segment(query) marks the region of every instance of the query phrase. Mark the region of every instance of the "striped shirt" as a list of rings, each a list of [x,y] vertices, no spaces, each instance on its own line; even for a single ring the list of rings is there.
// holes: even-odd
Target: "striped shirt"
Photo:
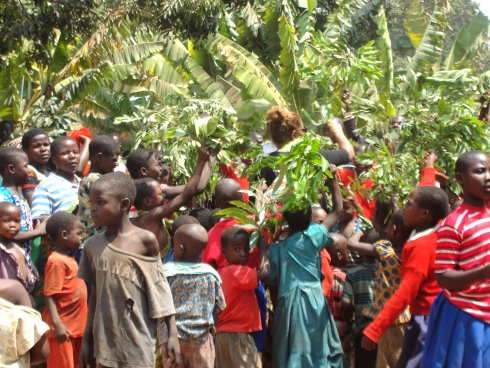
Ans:
[[[480,208],[469,206],[463,203],[460,207],[451,213],[443,222],[438,232],[438,240],[436,258],[435,272],[440,273],[450,270],[468,271],[486,265],[490,263],[490,210],[485,207]],[[490,323],[490,279],[483,279],[461,290],[452,290],[444,289],[444,293],[453,304],[474,317]]]
[[[371,306],[374,297],[373,295],[373,291],[376,275],[376,263],[364,263],[350,270],[348,270],[342,296],[350,300],[355,306],[355,332],[358,333],[372,321],[372,319],[364,315],[363,311]]]
[[[36,187],[33,195],[32,206],[32,220],[38,219],[46,215],[50,215],[58,211],[67,211],[74,203],[78,203],[78,191],[79,183],[74,184],[63,178],[53,173],[52,173]]]

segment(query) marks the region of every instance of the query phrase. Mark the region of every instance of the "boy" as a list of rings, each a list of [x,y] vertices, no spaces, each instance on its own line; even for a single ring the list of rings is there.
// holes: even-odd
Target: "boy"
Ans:
[[[82,235],[82,224],[77,216],[64,212],[57,212],[48,219],[46,225],[46,231],[55,244],[55,248],[49,257],[45,271],[44,288],[47,310],[43,310],[43,320],[51,327],[47,335],[51,352],[47,362],[48,368],[76,368],[78,364],[87,315],[87,291],[84,281],[76,277],[78,266],[74,258],[69,254],[68,250],[76,251],[80,247]]]
[[[91,296],[89,300],[88,314],[79,363],[83,367],[91,363],[90,350],[94,348],[96,362],[106,367],[124,367],[131,366],[145,368],[155,368],[155,348],[157,337],[157,320],[164,317],[169,329],[169,336],[167,344],[167,358],[180,365],[180,355],[174,315],[175,311],[170,290],[163,271],[163,266],[159,258],[159,247],[155,236],[151,233],[136,227],[129,221],[129,211],[136,194],[134,185],[129,177],[121,172],[105,174],[93,184],[90,192],[92,220],[96,226],[106,226],[105,232],[94,235],[86,242],[77,275],[91,285]]]
[[[114,171],[117,164],[120,152],[119,147],[114,140],[107,136],[95,136],[89,145],[89,155],[91,163],[89,172],[82,180],[78,191],[79,207],[79,214],[83,229],[82,243],[82,247],[86,240],[92,236],[104,230],[103,228],[95,227],[90,216],[90,208],[89,204],[90,198],[90,189],[94,182],[103,175]]]
[[[185,225],[195,224],[199,224],[199,221],[194,217],[186,215],[181,215],[173,220],[171,228],[171,236],[173,240],[173,235],[176,233],[179,228]],[[173,247],[171,247],[162,260],[163,264],[174,261],[174,251]]]
[[[376,365],[377,351],[365,351],[361,345],[362,331],[372,320],[364,315],[364,310],[368,308],[372,304],[376,270],[376,260],[373,256],[364,255],[364,262],[360,265],[347,271],[346,281],[344,285],[342,296],[342,305],[345,310],[355,310],[355,327],[354,331],[355,335],[355,368],[370,368]],[[381,239],[385,239],[386,235],[385,230],[371,229],[365,230],[361,240],[369,244],[373,244]],[[348,321],[352,320],[350,315],[346,316]]]
[[[241,367],[262,367],[254,340],[250,333],[262,329],[261,318],[256,296],[254,291],[258,286],[258,280],[266,281],[269,274],[269,264],[267,256],[268,243],[262,236],[258,245],[260,253],[260,265],[258,269],[251,268],[246,265],[250,258],[249,235],[242,227],[234,226],[225,230],[221,237],[222,251],[227,263],[218,271],[223,281],[222,287],[227,305],[218,318],[216,342],[216,368]]]
[[[431,186],[419,186],[412,192],[403,208],[404,226],[415,228],[403,249],[402,260],[402,281],[399,288],[387,303],[374,321],[363,332],[362,346],[368,350],[373,350],[385,330],[392,325],[409,304],[411,316],[404,338],[402,350],[397,364],[398,368],[417,367],[421,361],[431,306],[440,289],[435,279],[434,269],[435,255],[437,243],[437,231],[439,227],[439,221],[446,217],[449,212],[448,198],[445,192],[439,188]]]
[[[330,257],[330,265],[333,276],[332,288],[327,300],[331,313],[334,318],[337,329],[342,345],[346,361],[348,361],[348,352],[351,347],[350,338],[351,321],[346,321],[344,318],[344,312],[341,304],[341,300],[345,282],[346,274],[341,269],[347,265],[348,261],[347,239],[342,235],[335,233],[329,233],[334,242],[328,247],[326,249]]]
[[[376,276],[373,291],[373,300],[369,307],[364,310],[364,315],[371,321],[375,319],[384,307],[398,289],[401,283],[401,272],[402,268],[401,257],[404,245],[413,230],[405,226],[403,220],[403,209],[398,209],[390,218],[386,231],[387,240],[379,240],[375,244],[359,242],[359,236],[351,238],[348,243],[348,247],[365,255],[379,258],[376,268]],[[409,310],[407,306],[391,326],[383,333],[378,343],[376,365],[377,368],[394,368],[399,358],[401,351],[406,327],[410,318]],[[360,331],[361,341],[363,335]],[[365,350],[361,344],[361,349]]]
[[[19,190],[19,187],[26,183],[29,175],[28,164],[28,157],[23,151],[17,148],[6,147],[0,149],[0,173],[3,178],[3,184],[0,188],[0,202],[8,202],[14,204],[19,208],[21,215],[21,222],[20,231],[15,238],[16,241],[21,243],[26,250],[27,256],[30,256],[31,248],[31,239],[44,234],[44,226],[39,226],[33,231],[33,227],[30,208],[27,201]]]
[[[120,156],[118,159],[116,169],[115,167],[114,172],[122,172],[128,174],[128,171],[126,165],[122,162]],[[121,139],[120,134],[116,133],[111,133],[107,135],[115,141],[119,148],[120,149],[122,145],[121,144]]]
[[[176,310],[176,320],[182,361],[186,367],[202,367],[213,368],[215,361],[215,349],[213,341],[215,333],[213,315],[219,315],[225,307],[225,301],[221,287],[221,280],[218,273],[209,265],[200,263],[200,254],[207,244],[208,236],[206,231],[200,224],[188,224],[181,227],[174,233],[174,262],[166,263],[164,267],[165,274],[168,280],[173,297]],[[159,343],[163,343],[165,352],[168,330],[165,323],[159,323],[158,331]]]
[[[132,223],[136,226],[149,231],[156,235],[159,245],[160,252],[164,250],[168,245],[169,240],[166,229],[162,224],[163,220],[189,202],[198,191],[198,187],[202,173],[207,164],[210,153],[210,148],[202,144],[199,150],[197,163],[193,173],[182,193],[168,203],[164,204],[163,190],[158,182],[152,178],[139,179],[135,181],[136,193],[134,204],[137,209],[150,212],[138,217],[132,219]]]
[[[154,150],[142,149],[137,149],[128,154],[126,165],[132,179],[152,178],[157,181],[161,180],[162,168],[158,159],[158,152]],[[185,187],[184,185],[176,186],[169,186],[165,184],[161,184],[162,192],[167,199],[171,199],[183,193]],[[211,170],[207,164],[203,169],[197,189],[197,194],[201,194],[206,188],[209,182],[211,175]],[[211,160],[211,166],[213,166],[216,158],[214,153],[210,156]]]
[[[34,289],[36,278],[33,273],[32,265],[25,251],[21,248],[13,241],[19,232],[21,223],[21,213],[19,208],[13,204],[6,202],[0,202],[0,278],[18,280],[24,287],[31,298],[31,305],[35,305],[31,295]]]

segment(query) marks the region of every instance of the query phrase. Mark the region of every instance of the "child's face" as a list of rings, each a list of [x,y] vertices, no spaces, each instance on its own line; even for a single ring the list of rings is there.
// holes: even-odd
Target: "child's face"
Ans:
[[[64,246],[69,249],[76,250],[78,250],[82,241],[82,225],[80,221],[75,221],[73,225],[73,228],[68,232],[63,234]]]
[[[28,179],[29,173],[28,164],[28,160],[27,155],[22,154],[23,157],[19,158],[20,159],[16,163],[11,166],[10,171],[10,172],[15,183],[21,185],[26,183]]]
[[[408,227],[414,228],[418,226],[420,223],[423,215],[426,210],[419,207],[417,200],[418,194],[418,190],[416,189],[411,192],[411,193],[406,204],[403,206],[404,216],[404,225]]]
[[[21,213],[20,209],[14,206],[9,206],[3,210],[0,214],[0,234],[4,237],[9,239],[13,239],[20,231],[21,221]]]
[[[246,265],[249,260],[250,256],[250,251],[249,240],[247,236],[241,235],[237,235],[226,247],[222,249],[222,252],[228,262],[232,264],[242,265]]]
[[[153,179],[158,181],[160,177],[162,169],[155,154],[153,154],[148,160],[148,165],[146,169],[146,176]]]
[[[61,143],[61,144],[57,151],[52,157],[53,162],[57,168],[57,172],[61,172],[69,174],[74,174],[78,168],[79,160],[79,152],[77,144],[72,140],[68,140]]]
[[[474,157],[474,159],[467,169],[465,173],[456,173],[456,180],[462,187],[465,197],[470,196],[479,199],[487,200],[490,199],[490,158],[484,154],[479,154]]]
[[[160,206],[164,204],[164,199],[165,195],[162,192],[162,188],[158,182],[155,181],[151,183],[152,191],[152,196],[148,198],[147,199],[149,203],[149,207],[154,208],[158,206]]]
[[[314,207],[312,210],[312,223],[324,224],[323,223],[324,221],[327,217],[327,213],[322,208],[318,207]]]
[[[29,148],[25,151],[28,156],[30,162],[35,164],[44,165],[48,162],[51,156],[51,145],[48,136],[44,134],[33,136],[29,143]]]
[[[339,218],[340,221],[345,221],[350,220],[352,219],[355,212],[355,208],[353,204],[348,200],[347,199],[343,199],[343,208]]]
[[[101,185],[94,184],[90,190],[90,197],[91,217],[96,227],[106,226],[113,221],[121,217],[122,211],[121,201],[114,195],[110,193],[108,189]]]
[[[10,139],[13,132],[13,128],[12,124],[8,123],[4,123],[0,124],[0,141],[3,142],[4,142]]]
[[[120,151],[118,147],[113,153],[112,155],[108,156],[106,156],[102,154],[97,155],[98,165],[101,172],[103,174],[114,172],[114,170],[117,166],[120,153]]]

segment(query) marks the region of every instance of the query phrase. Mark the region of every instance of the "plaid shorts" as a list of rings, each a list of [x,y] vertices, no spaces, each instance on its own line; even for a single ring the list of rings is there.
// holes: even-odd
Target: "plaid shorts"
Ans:
[[[215,358],[215,349],[212,335],[210,334],[205,342],[201,343],[194,343],[179,339],[180,350],[181,354],[181,364],[180,366],[185,368],[192,367],[214,368]],[[162,344],[162,352],[163,356],[162,359],[164,363],[163,367],[170,367],[166,358],[167,343]]]

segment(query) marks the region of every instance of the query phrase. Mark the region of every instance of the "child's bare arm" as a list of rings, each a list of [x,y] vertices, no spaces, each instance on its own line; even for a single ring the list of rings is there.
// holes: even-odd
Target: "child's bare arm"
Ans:
[[[93,349],[93,324],[95,312],[96,304],[96,286],[91,284],[91,293],[88,305],[88,309],[87,316],[86,325],[82,342],[82,346],[80,355],[79,360],[79,367],[85,367],[89,366],[91,367],[95,366],[94,356],[91,353]]]
[[[83,147],[82,148],[80,152],[79,163],[77,170],[78,175],[82,175],[88,162],[89,158],[89,145],[91,141],[91,139],[85,136],[81,135],[80,137],[82,142],[81,142]]]
[[[164,356],[163,351],[161,351],[163,359],[167,359],[167,364],[170,364],[170,367],[179,367],[181,359],[180,350],[178,339],[177,329],[175,321],[175,315],[165,316],[165,321],[168,328],[169,335],[167,343],[166,356]]]
[[[360,237],[364,234],[361,232],[359,232],[355,234],[349,239],[347,246],[350,251],[353,251],[361,253],[370,256],[378,257],[378,253],[376,252],[375,248],[372,244],[360,242]]]
[[[265,281],[268,279],[270,270],[270,266],[268,258],[268,244],[266,239],[261,234],[258,244],[260,255],[260,264],[259,268],[257,272],[257,276],[260,281]]]
[[[177,196],[177,197],[167,204],[156,208],[152,217],[160,223],[163,219],[176,211],[190,200],[194,196],[198,194],[200,181],[206,170],[209,175],[206,184],[209,182],[210,169],[207,163],[210,156],[210,149],[204,142],[199,150],[199,155],[197,164],[191,177],[185,187],[182,193]]]
[[[456,270],[450,270],[445,272],[441,272],[435,273],[436,280],[440,287],[445,289],[452,290],[461,290],[479,281],[490,278],[490,265],[485,265],[478,268],[466,271]]]
[[[70,341],[70,336],[69,338],[70,333],[60,320],[58,312],[56,306],[55,301],[53,296],[45,296],[45,298],[47,309],[53,323],[56,337],[57,341],[60,343],[67,341]]]
[[[14,239],[15,241],[20,242],[26,241],[36,237],[41,236],[46,234],[45,228],[47,219],[50,217],[48,216],[44,216],[46,217],[41,218],[39,224],[33,229],[35,230],[27,231],[22,231],[17,234]]]
[[[337,177],[336,177],[334,173],[334,177],[328,181],[327,185],[329,189],[332,196],[332,209],[323,223],[329,232],[334,227],[339,218],[341,212],[343,208],[342,197]]]

